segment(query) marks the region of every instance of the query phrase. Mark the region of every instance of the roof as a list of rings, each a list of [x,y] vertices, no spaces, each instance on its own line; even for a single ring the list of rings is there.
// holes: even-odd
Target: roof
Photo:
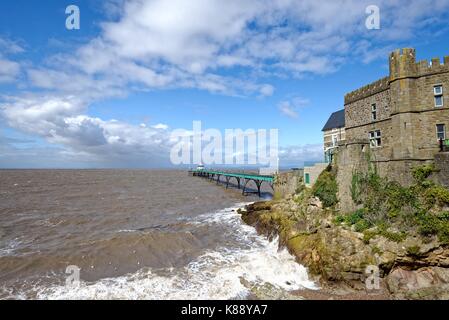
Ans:
[[[338,128],[342,128],[345,127],[345,110],[343,109],[333,113],[332,114],[323,128],[322,131],[326,131]]]

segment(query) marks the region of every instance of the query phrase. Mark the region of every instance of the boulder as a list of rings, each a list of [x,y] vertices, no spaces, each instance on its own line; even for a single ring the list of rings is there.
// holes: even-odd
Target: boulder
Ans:
[[[427,267],[416,270],[408,270],[401,268],[394,269],[387,277],[386,281],[388,289],[396,298],[403,299],[440,299],[444,300],[449,299],[449,269],[437,267]]]

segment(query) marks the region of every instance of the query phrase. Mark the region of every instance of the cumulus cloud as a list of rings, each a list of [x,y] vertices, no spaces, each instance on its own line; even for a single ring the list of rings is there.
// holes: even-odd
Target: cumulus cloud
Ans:
[[[307,144],[305,145],[301,145],[284,147],[280,148],[279,153],[280,162],[282,166],[301,167],[310,163],[318,162],[322,162],[324,157],[323,144]]]
[[[449,9],[449,0],[430,1],[377,1],[381,11],[382,29],[374,31],[365,29],[366,7],[372,3],[367,0],[314,1],[276,0],[223,1],[219,0],[166,1],[162,0],[113,0],[105,3],[117,18],[102,24],[101,34],[78,49],[75,54],[58,55],[50,59],[51,65],[44,69],[29,71],[30,81],[38,87],[71,90],[84,83],[88,91],[92,86],[92,82],[101,84],[103,95],[113,94],[130,84],[139,85],[145,88],[177,87],[194,88],[222,94],[258,94],[263,97],[273,95],[274,87],[269,84],[258,84],[258,77],[267,75],[300,76],[308,73],[324,74],[336,71],[345,62],[353,58],[367,62],[384,57],[385,48],[391,49],[389,41],[405,40],[420,33],[423,24],[442,25]],[[233,68],[240,68],[248,71],[239,73],[222,73]]]
[[[278,108],[281,112],[282,114],[287,116],[291,118],[298,118],[298,114],[289,101],[283,101],[279,103]]]
[[[296,96],[289,100],[286,100],[282,101],[278,104],[278,108],[282,114],[288,117],[293,118],[298,118],[299,116],[299,112],[298,114],[299,109],[309,104],[310,102],[309,100],[301,97]]]
[[[17,43],[9,39],[0,37],[0,84],[4,83],[8,83],[15,82],[18,78],[20,74],[21,70],[21,65],[17,62],[8,57],[11,55],[18,54],[24,52],[24,49]]]
[[[381,30],[366,30],[365,25],[365,8],[373,3],[369,0],[330,0],[326,1],[306,0],[299,1],[291,0],[190,0],[107,0],[104,5],[108,12],[108,21],[102,23],[99,35],[71,51],[47,57],[40,65],[27,65],[26,72],[29,88],[33,91],[39,88],[45,93],[6,98],[0,106],[0,115],[12,127],[44,138],[49,142],[63,147],[56,153],[65,159],[86,159],[111,163],[164,163],[170,145],[169,128],[166,124],[149,125],[132,125],[122,121],[106,120],[89,116],[88,107],[94,101],[108,97],[124,96],[135,90],[151,90],[165,88],[194,88],[218,94],[266,97],[274,94],[276,88],[266,80],[275,77],[302,77],[306,74],[324,74],[335,72],[342,64],[355,59],[367,63],[385,56],[386,52],[403,41],[425,35],[428,31],[446,27],[449,10],[449,0],[390,1],[382,0],[376,1],[381,10]],[[14,57],[24,51],[23,46],[10,40],[0,38],[0,82],[14,82],[25,69]],[[291,162],[321,158],[321,146],[308,146],[284,148],[281,157]],[[308,102],[303,99],[289,98],[277,104],[281,113],[292,118],[298,117],[298,110]]]
[[[64,146],[64,154],[73,158],[78,157],[78,161],[86,157],[97,162],[127,165],[131,162],[147,166],[158,165],[167,165],[169,150],[171,144],[167,125],[160,124],[150,127],[143,125],[132,125],[121,121],[113,120],[106,121],[85,115],[86,107],[86,102],[72,96],[51,96],[39,97],[34,95],[20,98],[11,98],[6,102],[0,105],[0,115],[10,126],[25,132],[37,135],[44,138],[51,143]]]
[[[13,82],[16,80],[20,73],[20,65],[16,62],[5,59],[3,59],[0,54],[0,83],[4,83]]]
[[[7,38],[0,37],[0,52],[11,54],[14,54],[23,53],[25,50],[18,42],[11,40]]]

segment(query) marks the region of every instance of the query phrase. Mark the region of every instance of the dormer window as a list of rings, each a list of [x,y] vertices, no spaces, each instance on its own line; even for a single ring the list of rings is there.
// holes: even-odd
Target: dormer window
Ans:
[[[376,104],[372,104],[371,109],[372,121],[376,121],[377,119],[377,108]]]
[[[443,107],[444,103],[443,98],[443,86],[441,85],[437,85],[435,86],[434,87],[434,93],[435,107]]]

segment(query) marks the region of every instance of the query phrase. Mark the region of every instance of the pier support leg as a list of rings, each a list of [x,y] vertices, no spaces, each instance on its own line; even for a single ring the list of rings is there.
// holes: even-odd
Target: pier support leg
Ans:
[[[246,195],[246,191],[245,193],[246,189],[246,186],[249,181],[245,179],[243,186],[242,195]]]
[[[226,177],[226,189],[228,189],[230,178],[231,177]]]
[[[261,186],[262,182],[260,181],[256,181],[256,183],[258,191],[258,196],[261,197]]]
[[[219,184],[220,180],[220,175],[217,175],[217,186]]]

